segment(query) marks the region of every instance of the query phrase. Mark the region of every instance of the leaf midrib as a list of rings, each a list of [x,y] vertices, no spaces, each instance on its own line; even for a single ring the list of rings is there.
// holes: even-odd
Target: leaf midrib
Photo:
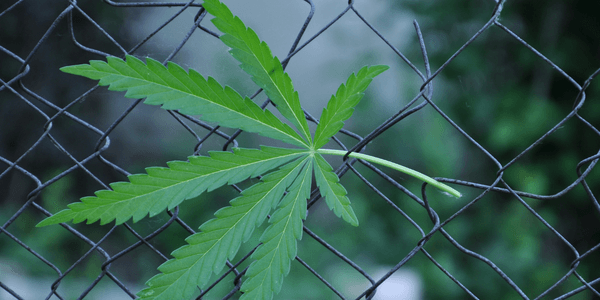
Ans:
[[[238,224],[262,202],[269,194],[276,189],[271,189],[260,199],[254,203],[254,204],[251,208],[247,209],[245,213],[231,226],[230,226],[220,238],[192,264],[190,264],[188,268],[175,280],[172,282],[174,283],[168,286],[171,286],[177,281],[191,270],[194,265],[195,265],[202,259],[222,241],[224,237],[226,237],[230,232],[236,228]],[[303,167],[303,164],[305,164],[308,157],[308,155],[304,158],[304,162],[300,162],[295,168]],[[281,178],[280,182],[284,181],[288,176],[294,172],[291,170],[285,177]]]
[[[251,117],[229,107],[225,106],[220,103],[212,101],[208,99],[195,94],[190,91],[181,90],[181,89],[170,86],[162,77],[151,69],[146,64],[146,68],[151,72],[161,79],[164,83],[160,83],[147,80],[147,79],[133,68],[128,65],[126,66],[131,69],[137,74],[139,74],[141,78],[135,77],[122,73],[118,70],[108,64],[106,64],[116,71],[119,76],[123,77],[142,81],[148,83],[148,85],[153,84],[165,87],[174,91],[176,91],[199,98],[212,104],[217,105],[228,110],[244,117],[252,120],[265,126],[273,129],[305,146],[307,149],[311,147],[309,145],[305,140],[297,138],[284,131],[277,127],[272,126],[257,119]],[[169,73],[170,74],[187,89],[188,89],[186,85],[173,74]],[[97,71],[106,73],[116,75],[115,73],[110,73],[100,70],[96,69]],[[247,99],[240,95],[243,102]],[[210,89],[214,91],[213,87],[209,86]],[[160,94],[165,92],[160,92],[162,93],[151,94],[154,95]],[[189,71],[185,73],[189,76]],[[194,80],[191,81],[195,84]],[[294,116],[293,111],[291,110]],[[202,88],[198,86],[198,88]]]
[[[262,71],[266,74],[269,79],[270,83],[275,87],[278,93],[284,101],[286,106],[289,110],[293,116],[296,122],[300,128],[298,128],[303,134],[310,144],[311,141],[310,134],[307,127],[303,126],[303,122],[299,119],[287,98],[284,95],[284,94],[277,84],[275,83],[268,70],[264,68],[264,66],[259,58],[249,45],[244,38],[241,39],[235,36],[230,33],[225,33],[237,39],[242,41],[248,49],[250,54],[254,57],[260,66]],[[267,58],[275,61],[276,56],[272,56]],[[247,35],[248,28],[245,28],[244,35]],[[261,46],[261,42],[259,38],[258,48],[262,47]],[[282,76],[284,76],[285,81],[285,72],[286,71],[282,70]],[[274,66],[273,72],[275,72],[275,68],[278,66]],[[241,51],[242,49],[237,48]],[[295,92],[293,90],[292,94]]]
[[[275,247],[274,251],[279,252],[281,247],[281,244],[284,238],[284,234],[288,231],[288,228],[290,224],[294,210],[298,204],[299,198],[301,191],[298,191],[298,194],[293,204],[294,208],[291,209],[284,226],[279,235],[279,240],[277,243],[277,247]],[[267,269],[272,269],[273,262],[275,259],[276,255],[274,253],[271,257],[269,264]],[[260,286],[262,286],[265,281],[266,279],[267,281],[267,276],[265,275],[262,280]],[[302,185],[306,184],[305,183],[303,178],[301,185]],[[305,177],[305,174],[300,174],[297,176],[301,176]],[[308,170],[304,172],[309,172],[309,170]]]
[[[284,95],[282,91],[279,87],[274,81],[267,70],[266,70],[262,64],[261,65],[262,70],[266,73],[272,85],[276,87],[276,89],[281,97],[284,101],[287,107],[300,127],[299,131],[300,129],[310,143],[311,140],[310,135],[310,132],[305,128],[303,123],[298,117],[294,111],[294,110],[290,104],[290,101]],[[282,75],[280,76],[283,76],[285,81],[285,71],[282,70]],[[253,54],[256,58],[258,61],[258,57],[257,56]],[[271,58],[275,61],[275,57]],[[294,90],[292,94],[295,92]]]
[[[232,168],[224,169],[219,170],[214,172],[201,175],[187,180],[181,181],[172,185],[165,187],[160,188],[154,191],[140,195],[132,194],[127,195],[136,195],[136,196],[129,198],[110,203],[109,206],[113,206],[126,202],[135,201],[136,198],[149,196],[155,193],[163,191],[166,189],[173,188],[182,184],[187,184],[195,180],[202,180],[203,177],[216,175],[220,173],[227,172],[231,172],[238,168],[250,167],[254,165],[257,165],[277,159],[280,159],[292,156],[301,156],[305,152],[296,152],[285,155],[278,156],[263,160],[261,160],[248,164],[239,165]],[[138,184],[130,183],[139,186],[146,186],[157,187],[153,185],[142,184]],[[182,172],[192,174],[198,174],[192,172],[175,170],[178,172]],[[174,179],[159,177],[155,177],[156,178],[172,180]],[[107,206],[100,206],[94,209],[101,209]],[[115,192],[117,193],[128,194],[121,192]],[[148,176],[153,177],[155,176],[146,175]]]

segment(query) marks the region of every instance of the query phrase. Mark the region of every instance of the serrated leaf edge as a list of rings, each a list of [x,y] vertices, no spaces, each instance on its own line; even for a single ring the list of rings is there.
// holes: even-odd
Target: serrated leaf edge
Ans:
[[[166,295],[164,291],[156,295],[154,282],[158,281],[164,277],[165,273],[158,274],[146,282],[149,287],[141,291],[137,294],[143,299],[161,300],[176,299],[186,299],[190,297],[196,285],[203,287],[207,283],[211,273],[217,273],[221,270],[225,263],[224,258],[233,258],[239,248],[237,243],[235,251],[218,251],[221,258],[213,258],[212,262],[214,266],[210,268],[204,268],[203,281],[192,284],[193,289],[183,290],[177,288]],[[295,179],[310,157],[311,156],[307,155],[303,158],[299,158],[282,166],[280,170],[270,173],[263,178],[263,181],[244,191],[242,196],[232,200],[230,204],[234,205],[236,201],[245,197],[244,193],[254,187],[265,183],[264,180],[271,179],[266,177],[272,176],[275,180],[279,180],[275,187],[271,188],[268,193],[275,191],[279,184],[283,184],[283,189],[286,189]],[[170,260],[159,266],[159,270],[163,271],[170,264],[174,264],[179,260],[188,259],[191,255],[182,258],[179,254],[190,249],[190,248],[202,244],[201,239],[214,232],[214,230],[209,230],[208,226],[212,226],[214,222],[219,222],[218,213],[226,209],[232,208],[235,206],[229,206],[219,210],[215,214],[217,218],[209,220],[200,227],[202,231],[191,236],[186,239],[188,244],[174,251],[172,254],[175,258]],[[214,249],[215,245],[219,244],[219,249],[223,248],[227,249],[231,245],[220,245],[221,240],[229,233],[236,229],[238,224],[256,208],[264,203],[266,196],[263,196],[260,200],[256,201],[254,205],[241,214],[237,221],[222,232],[219,239],[208,250],[203,252],[202,257],[187,265],[186,272],[195,267],[198,262],[205,257],[210,250]],[[238,229],[245,232],[245,239],[247,239],[257,225],[259,227],[269,211],[265,211],[262,219],[259,218],[260,223],[254,224],[255,226]],[[283,194],[282,190],[280,196],[271,199],[273,201],[269,210],[278,204]],[[287,172],[284,176],[277,178],[273,174],[280,171],[283,173]],[[181,298],[176,298],[176,292],[180,293]],[[167,288],[171,287],[176,283],[169,283]],[[194,278],[201,277],[198,273]],[[232,243],[237,241],[228,241]],[[189,285],[183,286],[188,288]]]
[[[327,105],[323,110],[314,135],[314,148],[318,149],[324,146],[330,139],[334,135],[343,127],[345,121],[351,117],[354,111],[354,108],[364,96],[364,92],[367,88],[375,76],[380,74],[389,68],[388,66],[377,65],[375,66],[366,66],[360,69],[356,74],[352,73],[347,80],[345,84],[343,82],[329,101]]]
[[[163,186],[149,192],[112,202],[104,206],[94,207],[91,202],[97,202],[108,199],[103,197],[113,196],[117,197],[121,195],[128,196],[117,191],[103,190],[96,192],[97,197],[84,197],[81,202],[72,203],[68,205],[69,209],[64,210],[44,220],[37,225],[38,227],[65,222],[72,219],[74,224],[87,220],[87,225],[101,219],[101,226],[116,219],[116,225],[121,224],[133,217],[135,222],[148,215],[153,216],[166,208],[171,209],[185,200],[196,197],[205,191],[214,189],[225,184],[233,184],[249,178],[258,176],[270,170],[306,154],[305,150],[298,150],[263,146],[260,150],[254,149],[236,148],[233,153],[229,152],[215,151],[209,152],[211,156],[193,156],[189,158],[197,163],[188,162],[172,162],[168,164],[179,163],[187,164],[196,168],[208,167],[212,164],[226,164],[232,161],[223,160],[233,158],[242,160],[251,158],[247,155],[271,154],[246,164],[239,164],[233,167],[203,174],[165,186]],[[179,197],[170,199],[168,204],[163,207],[157,207],[155,202],[146,206],[135,205],[137,209],[127,215],[120,216],[121,212],[114,212],[114,208],[123,205],[131,207],[134,202],[142,197],[148,197],[152,193],[164,193],[169,189],[175,189],[179,186],[179,191],[174,194]],[[121,184],[135,185],[134,179],[138,176],[152,177],[161,182],[168,182],[174,180],[163,177],[153,177],[149,174],[138,174],[129,176],[132,182],[112,183],[111,187],[115,188]],[[187,195],[181,195],[181,190],[192,182],[197,184]],[[176,173],[184,171],[156,167],[147,169],[150,174],[153,169]],[[264,165],[271,166],[262,172],[256,173]],[[104,209],[99,216],[94,210]],[[249,176],[240,176],[243,169]],[[198,190],[198,186],[202,186],[204,184],[203,190]],[[87,210],[82,207],[86,205],[87,200]],[[112,215],[106,213],[112,210]],[[143,206],[145,210],[138,210]],[[276,155],[274,151],[279,151]],[[198,173],[188,173],[196,175]]]
[[[205,78],[195,70],[191,69],[187,72],[176,63],[168,62],[168,68],[152,58],[146,58],[146,63],[131,55],[126,55],[126,61],[116,57],[107,57],[107,61],[92,60],[89,64],[85,64],[63,67],[61,71],[98,80],[101,86],[109,85],[109,90],[120,91],[126,91],[125,98],[146,98],[145,103],[151,105],[159,105],[166,110],[177,110],[186,114],[199,114],[201,119],[211,122],[216,122],[225,127],[238,128],[289,143],[304,148],[309,148],[309,144],[295,131],[291,127],[275,117],[268,109],[264,110],[257,105],[248,98],[244,98],[231,88],[227,86],[223,87],[211,77]],[[187,102],[181,103],[187,96],[199,101],[196,106],[190,106]],[[222,113],[235,113],[237,118],[222,118]],[[206,106],[210,107],[199,113],[198,108]],[[197,92],[205,93],[211,96],[203,96]],[[218,107],[221,111],[214,111]],[[224,105],[227,101],[230,106]]]
[[[217,0],[205,0],[203,6],[209,13],[216,17],[212,21],[215,26],[224,33],[220,38],[225,44],[232,48],[229,53],[241,63],[240,67],[251,76],[254,82],[262,88],[269,97],[276,105],[281,114],[299,129],[309,144],[312,144],[312,138],[308,127],[308,123],[301,108],[299,101],[298,93],[293,89],[293,85],[290,77],[284,70],[280,62],[277,57],[273,56],[267,44],[259,39],[257,35],[252,29],[248,27],[236,16],[235,17],[226,5]],[[242,51],[254,58],[260,67],[260,73],[256,72],[257,68],[243,57],[236,54],[236,50]],[[267,68],[262,60],[270,60],[269,63],[273,64],[273,69]],[[240,41],[245,45],[243,47],[236,41]],[[258,53],[256,49],[261,49]],[[245,67],[247,64],[249,68]],[[232,37],[235,41],[231,40]]]
[[[259,240],[262,243],[252,256],[255,260],[249,267],[246,273],[246,278],[241,288],[243,294],[240,300],[251,299],[271,299],[273,294],[280,291],[284,277],[289,273],[291,261],[295,258],[297,251],[297,242],[302,236],[302,222],[306,217],[306,200],[310,197],[312,178],[312,157],[289,188],[278,208],[272,215],[269,221],[271,223]]]
[[[320,153],[315,153],[313,157],[315,161],[314,166],[314,170],[316,182],[322,197],[324,197],[329,209],[333,211],[336,216],[340,217],[347,222],[354,226],[358,226],[358,220],[350,204],[349,200],[346,196],[347,193],[345,189],[339,182],[338,176],[332,171],[333,169]],[[334,189],[340,190],[340,193],[335,193]]]

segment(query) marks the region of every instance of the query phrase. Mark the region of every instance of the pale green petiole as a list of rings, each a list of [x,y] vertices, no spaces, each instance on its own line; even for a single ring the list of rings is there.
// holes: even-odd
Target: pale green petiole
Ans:
[[[353,152],[349,154],[349,157],[360,159],[384,166],[391,168],[409,175],[428,183],[439,189],[448,193],[458,198],[462,196],[461,193],[447,185],[443,184],[428,176],[419,172],[401,165],[382,159],[361,153]],[[347,151],[340,150],[326,149],[320,149],[316,151],[321,154],[326,154],[342,156],[346,155]]]

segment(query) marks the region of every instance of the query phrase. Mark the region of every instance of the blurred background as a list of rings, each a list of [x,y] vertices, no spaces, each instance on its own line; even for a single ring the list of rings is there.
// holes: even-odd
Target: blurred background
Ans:
[[[243,95],[252,96],[258,89],[217,38],[198,28],[190,35],[199,7],[189,7],[172,19],[182,6],[116,6],[104,1],[78,1],[68,14],[70,1],[1,1],[0,7],[0,299],[60,299],[50,292],[58,279],[57,292],[65,299],[132,299],[165,259],[147,246],[136,247],[110,264],[108,276],[102,270],[107,259],[140,240],[131,231],[146,237],[172,218],[166,213],[125,227],[73,224],[71,231],[59,226],[34,228],[45,216],[41,207],[53,214],[111,182],[127,180],[123,171],[140,174],[148,166],[166,166],[166,162],[233,146],[223,137],[236,131],[221,127],[222,136],[210,133],[211,128],[159,108],[140,104],[102,86],[80,99],[96,82],[60,72],[59,67],[103,59],[106,54],[123,57],[126,50],[140,58],[168,59],[232,87]],[[500,168],[490,156],[505,166],[573,111],[579,90],[573,82],[581,85],[600,67],[600,1],[543,1],[508,0],[499,21],[554,64],[549,63],[497,25],[485,30],[432,80],[432,101],[487,152],[473,144],[429,105],[402,119],[371,141],[363,152],[408,166],[429,175],[485,185],[495,182]],[[511,280],[506,280],[487,263],[461,251],[438,231],[422,248],[469,291],[479,299],[534,299],[560,281],[543,299],[569,296],[573,299],[596,299],[600,294],[589,289],[569,295],[586,281],[599,290],[600,272],[600,208],[592,193],[600,189],[600,173],[594,169],[586,176],[587,191],[581,183],[554,197],[578,179],[577,164],[598,153],[600,134],[594,127],[600,122],[599,83],[592,80],[580,112],[505,169],[502,178],[513,190],[531,193],[521,199],[507,193],[489,192],[443,227],[462,246],[488,259]],[[363,65],[386,64],[392,68],[375,79],[344,128],[364,138],[407,105],[419,93],[423,80],[395,51],[400,51],[422,74],[427,74],[413,19],[419,23],[432,74],[489,21],[496,5],[495,1],[411,1],[355,0],[352,9],[327,28],[349,6],[347,1],[329,0],[314,2],[314,14],[299,45],[326,29],[290,59],[287,68],[306,112],[317,118],[338,86]],[[361,224],[357,229],[336,218],[320,199],[310,210],[306,226],[370,275],[376,282],[404,259],[434,225],[426,209],[396,186],[400,184],[421,199],[421,181],[382,167],[388,179],[358,162],[354,167],[380,194],[349,170],[341,178]],[[263,39],[281,60],[286,57],[312,8],[307,1],[226,0],[222,1]],[[465,299],[471,296],[421,252],[417,253],[381,285],[374,299]],[[305,233],[297,254],[347,299],[355,299],[370,286],[369,280]],[[224,187],[181,204],[178,218],[194,230],[239,193],[233,187]],[[276,299],[341,299],[296,261]],[[452,185],[464,195],[458,200],[428,188],[427,200],[443,222],[479,196],[484,189],[463,185]],[[175,222],[148,243],[165,256],[182,245],[189,231]],[[234,286],[234,276],[230,274],[202,299],[222,299]],[[237,146],[284,145],[244,132],[236,138]],[[234,263],[255,247],[265,223],[242,248]],[[351,135],[337,134],[348,150],[358,142]],[[100,246],[104,252],[92,251],[89,241],[96,242],[105,237]],[[343,164],[340,157],[328,159],[335,169]],[[391,202],[417,224],[418,228],[385,200]],[[110,144],[98,141],[109,130]],[[201,25],[215,31],[207,16]],[[262,92],[253,101],[263,103],[267,98]],[[256,179],[239,184],[243,188],[255,183]],[[582,163],[582,172],[591,165],[589,160]],[[585,252],[575,269],[572,263]],[[333,141],[325,147],[340,149]]]

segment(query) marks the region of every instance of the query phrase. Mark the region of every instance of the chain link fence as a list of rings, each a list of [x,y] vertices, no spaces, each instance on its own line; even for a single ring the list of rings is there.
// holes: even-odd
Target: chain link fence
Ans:
[[[451,51],[440,36],[430,39],[415,20],[409,37],[390,37],[392,20],[377,21],[364,16],[370,3],[337,2],[333,17],[317,26],[312,20],[326,4],[299,0],[289,4],[296,17],[292,34],[283,34],[288,53],[283,65],[312,64],[301,55],[321,40],[333,38],[326,33],[336,31],[354,35],[356,46],[385,48],[392,68],[408,70],[421,81],[400,95],[386,95],[402,107],[377,102],[387,96],[376,88],[396,84],[398,78],[384,77],[381,84],[374,83],[363,102],[372,102],[368,108],[360,107],[334,142],[346,151],[378,151],[383,155],[405,151],[414,157],[399,156],[397,162],[426,168],[425,173],[435,176],[450,174],[452,178],[435,178],[460,190],[465,195],[457,201],[364,161],[347,159],[336,169],[363,224],[358,228],[348,228],[330,215],[315,190],[309,202],[309,214],[295,262],[278,299],[418,299],[422,298],[489,299],[591,299],[600,297],[600,222],[600,206],[593,192],[600,184],[594,169],[600,155],[597,149],[600,133],[593,123],[597,121],[593,80],[600,70],[592,71],[583,78],[573,77],[518,35],[524,25],[502,19],[513,3],[482,2],[466,30],[471,36]],[[35,228],[35,224],[78,199],[151,165],[164,165],[164,161],[239,146],[255,148],[257,141],[241,132],[224,129],[177,112],[149,108],[96,87],[86,90],[91,82],[58,72],[59,67],[115,55],[162,56],[164,62],[174,59],[192,38],[219,53],[212,57],[194,48],[195,56],[218,71],[224,49],[199,2],[38,1],[20,0],[0,3],[0,178],[0,299],[133,299],[143,284],[196,227],[241,190],[237,186],[221,188],[203,199],[148,220],[113,227],[77,224]],[[514,114],[513,121],[522,126],[505,134],[507,143],[520,143],[499,155],[498,146],[483,139],[495,118],[478,117],[475,126],[469,125],[470,103],[481,101],[502,101],[500,97],[449,103],[446,84],[459,73],[490,78],[511,73],[477,74],[478,63],[470,51],[492,40],[498,41],[496,47],[525,49],[528,56],[511,58],[555,79],[571,86],[560,93],[546,90],[548,96],[570,107],[553,113],[544,102],[534,102],[538,116]],[[239,297],[242,277],[256,243],[246,246],[207,290],[198,290],[197,299],[234,299]],[[174,20],[185,22],[176,43],[151,48],[146,45],[168,30]],[[449,164],[438,168],[416,162],[429,157],[399,143],[423,145]],[[537,171],[551,173],[560,179],[542,184],[526,169],[541,160],[552,167]],[[242,18],[261,35],[261,30],[251,25],[270,21],[264,15],[287,15],[271,9],[279,4],[267,3],[262,16]],[[155,12],[162,13],[144,32],[131,33],[132,20],[157,18]],[[243,86],[255,101],[265,101],[265,96],[243,82],[229,80],[228,84]],[[427,46],[444,58],[437,68],[430,61]],[[345,57],[341,51],[335,61],[352,66],[356,57]],[[542,132],[533,130],[527,120],[541,120]],[[313,124],[319,118],[308,108],[305,115]],[[232,62],[219,72],[238,72]],[[534,100],[520,98],[518,111]],[[433,121],[440,132],[423,131]],[[335,79],[339,85],[355,68]],[[466,61],[473,69],[455,70]],[[402,128],[414,129],[417,133],[404,134]],[[576,155],[568,151],[569,147],[582,150]],[[381,64],[376,56],[366,60]],[[256,8],[257,4],[236,4]],[[394,6],[377,2],[380,7]]]

